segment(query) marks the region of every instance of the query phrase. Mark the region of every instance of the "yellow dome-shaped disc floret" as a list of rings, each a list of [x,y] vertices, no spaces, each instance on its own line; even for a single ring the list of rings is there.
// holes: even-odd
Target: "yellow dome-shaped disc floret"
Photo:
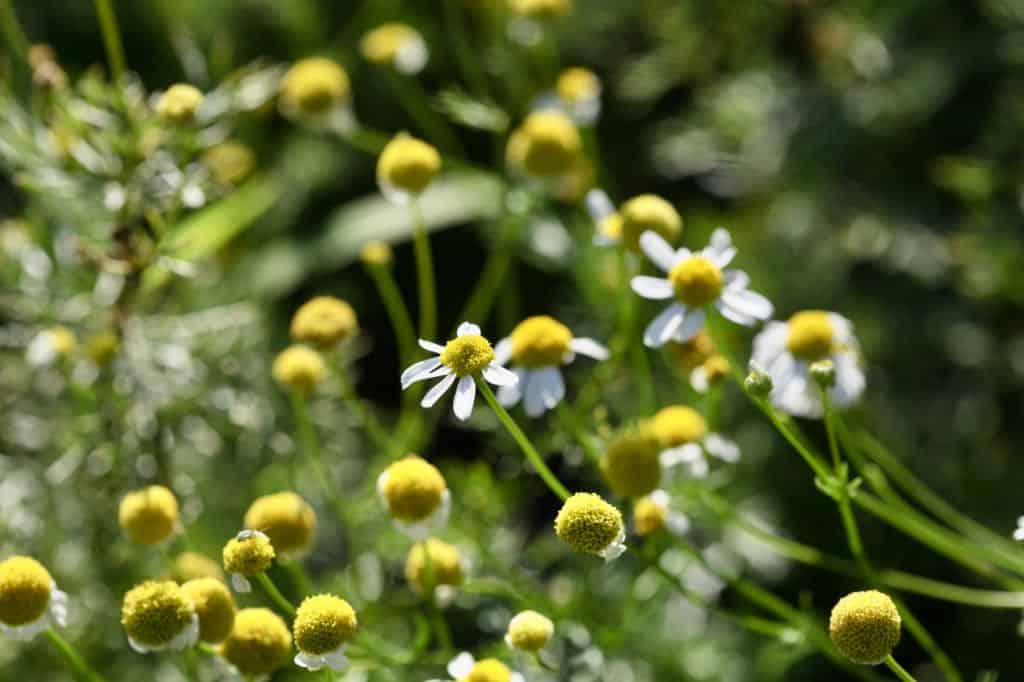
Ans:
[[[25,556],[13,556],[0,563],[0,623],[12,627],[22,626],[36,621],[45,614],[49,605],[54,581],[45,567],[35,559]]]
[[[452,370],[459,377],[471,375],[481,371],[489,365],[494,359],[494,351],[489,341],[481,335],[467,334],[448,341],[440,357],[441,362]]]
[[[599,495],[591,493],[576,493],[566,501],[556,517],[555,528],[557,536],[575,550],[610,558],[617,551],[621,552],[620,546],[624,535],[623,522],[621,512],[613,506],[604,501]]]
[[[370,241],[362,249],[360,253],[361,260],[365,265],[373,267],[390,267],[393,263],[394,258],[392,248],[388,243],[381,241]]]
[[[192,121],[203,100],[203,95],[200,90],[189,84],[179,83],[171,86],[160,97],[156,106],[156,112],[159,117],[167,121],[178,124],[184,124]]]
[[[350,91],[350,83],[348,75],[342,67],[330,59],[319,57],[313,57],[301,60],[292,65],[282,80],[280,99],[282,108],[286,113],[313,116],[327,112],[347,98]]]
[[[219,646],[220,654],[241,673],[248,676],[256,676],[269,675],[288,664],[291,652],[292,638],[288,628],[284,621],[271,610],[264,608],[248,608],[240,610],[236,615],[234,626],[229,637]]]
[[[669,272],[668,277],[673,286],[677,299],[681,302],[691,307],[702,307],[711,303],[720,296],[723,286],[723,274],[720,268],[703,256],[693,256],[679,263]]]
[[[566,15],[569,11],[571,7],[571,0],[511,0],[510,5],[511,10],[517,15],[537,19],[555,19]]]
[[[249,531],[244,531],[227,542],[222,552],[224,569],[228,573],[246,576],[254,576],[267,570],[271,565],[275,557],[275,550],[269,538],[261,532]]]
[[[513,330],[510,336],[512,347],[512,359],[515,364],[530,368],[535,368],[561,365],[565,357],[569,352],[569,345],[573,337],[570,329],[550,316],[542,315],[527,318],[518,324]]]
[[[214,179],[221,185],[234,185],[242,181],[251,173],[256,163],[256,156],[250,147],[240,142],[229,140],[211,147],[202,155],[202,162],[210,171]]]
[[[116,333],[109,331],[100,332],[89,338],[86,344],[86,355],[92,362],[99,366],[105,366],[116,356],[121,344],[119,336]]]
[[[429,55],[422,37],[417,30],[406,24],[393,22],[381,25],[365,34],[360,41],[360,51],[367,60],[378,65],[393,67],[406,74],[414,74],[421,70],[425,64]]]
[[[636,498],[647,494],[657,488],[661,476],[660,451],[659,444],[648,428],[636,428],[627,431],[612,441],[608,446],[601,462],[601,471],[613,491],[621,497]]]
[[[702,329],[691,339],[682,343],[672,341],[666,346],[683,371],[688,372],[703,364],[714,352],[714,345],[706,329]]]
[[[796,313],[788,320],[788,332],[786,342],[787,350],[798,359],[809,361],[820,359],[830,354],[834,349],[834,330],[832,322],[827,312],[818,310],[809,310]]]
[[[236,608],[231,593],[223,582],[214,578],[198,578],[184,583],[180,588],[193,603],[199,624],[199,640],[212,644],[222,642],[230,633],[234,623]]]
[[[165,486],[153,485],[127,494],[121,501],[118,516],[120,526],[133,541],[146,545],[154,545],[168,540],[177,530],[179,523],[179,507],[177,499],[173,492]]]
[[[400,133],[389,141],[380,154],[377,165],[377,181],[385,191],[389,189],[409,195],[417,195],[426,189],[441,169],[442,160],[436,148],[429,144],[406,133]]]
[[[556,91],[560,99],[572,105],[599,96],[601,91],[601,83],[598,77],[590,70],[580,67],[571,67],[566,69],[559,75],[556,85]]]
[[[525,610],[514,616],[509,623],[505,639],[507,644],[516,649],[529,652],[536,652],[545,646],[550,640],[554,632],[554,624],[549,618],[535,611]]]
[[[550,177],[562,175],[570,171],[580,156],[582,144],[578,129],[571,119],[563,112],[552,110],[544,110],[531,113],[521,125],[522,165],[527,174],[539,177]]]
[[[663,528],[667,520],[668,512],[666,505],[660,503],[649,495],[636,500],[633,509],[633,521],[635,532],[643,537]]]
[[[877,591],[871,590],[851,593],[839,600],[831,612],[829,624],[830,637],[840,653],[855,663],[865,665],[876,665],[884,662],[899,642],[901,630],[901,617],[890,596]]]
[[[329,594],[322,594],[306,598],[297,609],[293,625],[294,638],[296,646],[300,651],[317,655],[323,655],[336,650],[355,636],[357,628],[357,616],[350,604],[345,600]]]
[[[428,592],[428,578],[427,565],[429,556],[429,587],[445,586],[457,586],[462,583],[464,576],[462,560],[457,547],[435,538],[415,544],[409,551],[405,566],[405,576],[412,587],[421,594]]]
[[[192,629],[197,628],[195,607],[191,599],[178,584],[172,581],[147,581],[133,588],[125,594],[122,605],[121,624],[134,647],[145,650],[158,650],[166,648],[183,648],[194,643]]]
[[[470,672],[464,679],[458,682],[510,682],[512,674],[510,669],[502,662],[493,658],[487,658],[476,662]]]
[[[677,240],[683,229],[683,221],[676,209],[665,199],[653,194],[644,194],[630,199],[621,206],[623,244],[630,249],[639,253],[639,238],[646,231],[653,231],[670,243]]]
[[[317,296],[304,303],[293,316],[290,327],[291,336],[295,341],[325,350],[350,337],[358,328],[357,316],[352,306],[345,301],[331,296]]]
[[[302,394],[309,394],[316,385],[322,381],[326,371],[324,360],[318,352],[308,346],[300,345],[293,345],[278,354],[273,363],[272,374],[279,383],[288,388]]]
[[[661,409],[649,420],[648,427],[650,431],[658,441],[662,448],[675,447],[689,443],[695,443],[701,441],[707,434],[708,430],[706,420],[694,409],[683,405],[672,405]]]
[[[431,515],[441,506],[447,487],[446,481],[440,471],[432,464],[416,455],[410,455],[388,466],[379,481],[379,490],[385,501],[392,516],[398,520],[412,522],[423,520]]]
[[[258,529],[269,537],[277,556],[304,552],[311,545],[317,523],[316,515],[313,507],[295,492],[285,491],[260,497],[252,502],[244,517],[244,527],[252,529]]]
[[[174,580],[181,583],[202,578],[212,578],[223,581],[224,573],[219,563],[212,559],[199,553],[186,551],[178,555],[175,559],[172,566],[171,575]]]

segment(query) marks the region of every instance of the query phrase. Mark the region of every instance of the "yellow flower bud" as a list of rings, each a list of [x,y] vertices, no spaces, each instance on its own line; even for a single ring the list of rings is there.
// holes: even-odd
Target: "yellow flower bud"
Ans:
[[[557,536],[576,551],[598,555],[608,560],[616,559],[624,550],[624,532],[622,516],[620,511],[603,500],[599,495],[591,493],[576,493],[566,501],[556,517],[555,528]]]
[[[546,645],[553,635],[554,625],[550,619],[535,611],[527,610],[519,613],[512,618],[508,626],[505,641],[510,647],[529,652],[537,652]]]
[[[244,576],[253,576],[268,570],[275,557],[275,552],[269,538],[261,532],[255,531],[243,531],[227,542],[222,552],[224,570],[231,574],[238,574]]]
[[[386,197],[398,203],[404,203],[412,196],[420,194],[432,181],[440,171],[442,162],[439,152],[431,145],[406,133],[400,133],[389,141],[380,154],[377,165],[377,181]]]
[[[446,482],[440,471],[432,464],[416,455],[410,455],[390,465],[382,474],[378,480],[378,490],[385,502],[391,515],[400,521],[413,522],[425,519],[435,513],[441,506],[447,490]]]
[[[427,565],[429,556],[429,587],[445,586],[457,586],[462,583],[464,576],[462,560],[457,548],[438,539],[432,538],[413,545],[408,554],[405,567],[405,576],[410,585],[420,594],[426,593],[428,589],[428,576]]]
[[[254,153],[250,147],[240,142],[229,140],[216,145],[207,150],[203,155],[202,162],[209,170],[216,182],[222,185],[236,185],[247,177],[255,166],[256,158]]]
[[[202,578],[212,578],[223,581],[225,577],[220,565],[214,560],[202,554],[186,551],[176,557],[172,567],[171,575],[174,580],[180,583]]]
[[[668,514],[667,506],[659,502],[654,496],[648,495],[637,500],[634,505],[633,512],[633,521],[635,532],[641,536],[649,535],[664,527]]]
[[[14,556],[0,562],[0,624],[12,627],[22,626],[36,621],[44,616],[50,604],[54,581],[45,567],[33,558],[25,556]]]
[[[831,612],[829,624],[829,634],[838,651],[854,663],[865,665],[876,665],[885,661],[899,642],[901,630],[901,620],[899,612],[890,597],[878,591],[872,590],[851,593],[839,600]]]
[[[624,203],[621,208],[623,241],[624,245],[635,252],[639,252],[639,240],[642,233],[649,230],[658,234],[670,243],[674,242],[682,232],[683,226],[682,219],[674,207],[661,197],[651,194],[645,194],[633,198]]]
[[[198,634],[198,620],[192,599],[173,581],[147,581],[135,587],[124,595],[121,622],[133,648],[142,652],[169,649],[180,649],[194,645]]]
[[[297,609],[293,625],[294,639],[297,648],[302,652],[315,655],[323,655],[334,651],[352,639],[357,629],[357,615],[347,600],[328,594],[306,597]]]
[[[177,499],[172,491],[165,486],[153,485],[127,494],[122,500],[119,509],[119,525],[133,541],[146,545],[153,545],[161,543],[172,537],[179,527],[179,507]]]
[[[410,26],[402,23],[386,23],[365,34],[360,42],[360,51],[367,60],[377,65],[391,67],[406,75],[416,74],[424,68],[429,57],[427,46],[420,33]]]
[[[223,582],[214,578],[201,578],[188,581],[180,587],[193,604],[199,621],[199,640],[208,643],[217,643],[223,641],[230,633],[234,623],[236,609],[231,593]]]
[[[95,335],[88,340],[86,347],[86,354],[92,362],[99,366],[103,366],[109,363],[116,355],[120,347],[120,338],[116,333],[109,331],[105,331]]]
[[[358,330],[358,321],[355,311],[346,301],[330,296],[317,296],[304,303],[296,312],[291,321],[290,332],[293,339],[325,351],[353,335]]]
[[[685,342],[670,341],[667,345],[669,351],[684,372],[689,372],[701,365],[714,353],[714,345],[706,329],[701,329],[694,337]]]
[[[608,446],[601,462],[601,471],[614,492],[621,497],[635,498],[648,494],[658,487],[661,475],[660,450],[658,442],[647,428],[637,428],[628,431],[612,441]]]
[[[577,127],[566,114],[553,110],[543,110],[531,113],[522,124],[519,130],[521,136],[516,143],[522,147],[516,153],[520,155],[523,169],[527,174],[539,177],[551,177],[563,175],[571,170],[581,154],[582,142]]]
[[[673,405],[661,409],[648,421],[648,428],[650,432],[658,441],[662,448],[678,447],[685,444],[700,442],[707,434],[708,430],[706,420],[695,409],[682,405]]]
[[[275,359],[272,368],[273,377],[282,385],[301,394],[309,394],[317,384],[321,382],[326,372],[324,360],[318,352],[307,346],[301,345],[294,345],[282,351]]]
[[[363,263],[368,266],[379,267],[390,267],[393,263],[393,251],[388,243],[381,241],[371,241],[366,244],[361,251],[360,256]]]
[[[565,70],[559,75],[556,86],[556,91],[560,99],[571,105],[575,105],[581,102],[599,97],[601,92],[601,83],[597,76],[590,70],[579,67],[572,67]]]
[[[185,124],[192,121],[203,100],[203,94],[195,87],[189,84],[178,83],[171,86],[160,97],[156,106],[156,113],[161,118],[174,124]]]
[[[348,97],[350,90],[350,82],[347,74],[342,67],[330,59],[319,57],[314,57],[301,60],[292,65],[282,80],[280,99],[282,110],[289,115],[317,116],[326,113]]]
[[[242,674],[248,676],[258,676],[269,675],[288,664],[292,645],[291,633],[283,620],[269,609],[263,608],[249,608],[240,610],[236,615],[234,626],[228,638],[219,647],[220,655]]]
[[[269,537],[276,555],[302,554],[312,543],[317,521],[315,511],[304,499],[295,493],[287,491],[260,497],[252,502],[244,517],[244,527],[251,529],[257,529]]]

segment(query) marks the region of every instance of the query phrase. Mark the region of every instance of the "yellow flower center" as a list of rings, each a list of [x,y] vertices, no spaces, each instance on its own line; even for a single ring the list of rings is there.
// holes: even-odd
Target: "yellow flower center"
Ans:
[[[511,671],[506,665],[496,659],[488,658],[477,662],[462,682],[510,682],[511,678]]]
[[[464,335],[449,341],[440,357],[442,363],[452,369],[456,375],[460,377],[474,374],[480,372],[494,360],[494,351],[489,341],[481,335]]]
[[[528,318],[517,325],[511,334],[512,358],[515,364],[530,368],[536,368],[561,364],[565,356],[569,351],[569,344],[572,339],[571,331],[567,327],[551,317],[542,315]]]
[[[674,405],[663,408],[653,417],[649,423],[652,432],[659,441],[663,447],[675,447],[685,444],[700,441],[707,434],[707,424],[703,417],[695,410],[689,407],[681,405]]]
[[[871,590],[852,593],[842,598],[832,610],[829,623],[830,636],[837,649],[854,663],[865,665],[876,665],[884,661],[891,653],[900,639],[901,617],[891,598],[880,592]]]
[[[231,539],[225,546],[222,553],[224,568],[228,573],[236,573],[247,576],[252,576],[263,572],[269,568],[275,557],[274,548],[267,536],[261,533],[252,533]]]
[[[126,633],[136,642],[152,647],[167,645],[188,627],[195,612],[193,602],[177,584],[171,581],[161,582],[150,581],[140,584],[125,594],[122,609],[122,624]]]
[[[422,595],[438,585],[458,586],[463,581],[463,570],[461,558],[456,547],[435,538],[431,538],[423,542],[415,544],[408,553],[405,568],[405,577],[413,588]]]
[[[24,556],[14,556],[0,563],[0,623],[14,627],[34,622],[44,614],[51,598],[52,578],[44,566],[34,559]]]
[[[329,594],[322,594],[306,598],[297,609],[293,626],[296,645],[300,651],[315,655],[322,655],[333,651],[353,637],[357,628],[357,616],[350,604],[343,599]]]
[[[668,277],[674,288],[676,296],[679,301],[691,307],[701,307],[707,305],[717,299],[723,288],[723,277],[722,272],[716,265],[706,258],[701,256],[694,256],[683,261],[675,266],[670,272]]]
[[[244,521],[245,528],[258,529],[268,536],[276,553],[281,554],[300,552],[311,544],[317,521],[315,511],[302,497],[295,493],[287,491],[260,497],[254,500],[245,514]]]
[[[803,311],[795,314],[790,318],[786,343],[787,350],[793,355],[801,360],[812,361],[826,356],[832,352],[834,345],[834,329],[828,314],[823,311]]]
[[[615,540],[623,529],[621,512],[613,506],[604,501],[600,496],[592,493],[576,493],[566,501],[556,517],[555,528],[557,536],[577,551],[594,554],[599,554]]]
[[[720,381],[727,376],[730,370],[730,365],[728,359],[721,355],[711,355],[704,363],[703,367],[709,383],[714,384]]]
[[[220,654],[245,676],[258,676],[269,675],[288,664],[291,652],[292,637],[284,621],[267,608],[247,608],[238,612],[232,632],[220,647]]]
[[[442,160],[436,148],[429,144],[405,133],[398,133],[384,148],[378,160],[377,176],[380,183],[411,194],[417,194],[423,191],[440,171],[442,164]]]
[[[552,636],[554,629],[552,621],[545,616],[535,611],[527,610],[519,613],[510,621],[507,632],[507,640],[515,648],[526,651],[537,651],[545,646]]]
[[[636,533],[642,536],[650,534],[660,529],[664,526],[667,516],[667,509],[662,505],[658,503],[649,496],[636,500],[633,511],[633,520]]]
[[[360,44],[360,49],[363,55],[367,60],[379,65],[389,65],[395,62],[400,51],[408,42],[419,38],[417,31],[408,25],[397,23],[388,23],[375,28],[364,35]]]
[[[612,489],[616,494],[623,497],[636,498],[647,494],[654,490],[660,482],[661,471],[658,442],[649,430],[639,430],[622,435],[610,443],[601,462],[601,471]]]
[[[236,611],[231,593],[222,581],[214,578],[200,578],[185,583],[181,588],[188,598],[193,602],[199,622],[199,637],[201,641],[209,643],[220,643],[230,634],[234,623]]]
[[[683,228],[683,220],[672,204],[657,195],[645,194],[630,199],[621,206],[623,244],[635,252],[639,252],[639,240],[644,231],[654,231],[671,244],[677,239]]]
[[[389,466],[381,486],[381,493],[387,502],[388,509],[393,517],[402,521],[416,522],[426,518],[435,512],[441,504],[444,492],[447,488],[445,480],[437,468],[425,460],[415,455],[411,455]]]
[[[600,91],[600,81],[594,73],[586,69],[578,67],[572,67],[562,72],[557,81],[556,90],[561,99],[571,104],[575,104],[583,100],[596,97]]]

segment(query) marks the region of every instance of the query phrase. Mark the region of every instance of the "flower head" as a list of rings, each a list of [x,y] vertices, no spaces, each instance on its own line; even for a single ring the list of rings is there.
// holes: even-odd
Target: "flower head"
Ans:
[[[294,116],[317,117],[332,110],[349,96],[350,82],[347,74],[343,68],[329,58],[313,57],[301,60],[292,65],[281,81],[280,107],[287,115]]]
[[[530,113],[514,134],[515,140],[510,139],[510,159],[529,175],[542,178],[549,178],[564,175],[571,170],[581,154],[582,142],[578,129],[574,123],[565,113],[555,110],[541,110]]]
[[[231,575],[233,588],[239,592],[247,592],[251,589],[246,577],[254,576],[267,570],[271,565],[275,557],[275,550],[268,536],[260,531],[252,530],[244,530],[227,542],[222,551],[224,570]]]
[[[665,528],[678,535],[684,535],[689,528],[690,522],[685,515],[670,508],[670,497],[665,491],[659,489],[635,501],[633,509],[633,524],[635,532],[641,536],[649,535],[661,529]]]
[[[528,415],[536,417],[553,408],[565,397],[565,386],[560,367],[572,361],[577,353],[601,360],[608,359],[608,350],[592,338],[574,337],[570,329],[550,316],[541,315],[527,318],[518,324],[509,336],[499,342],[495,349],[495,359],[499,366],[511,362],[518,380],[514,385],[501,388],[498,394],[499,401],[506,406],[514,405],[522,398]]]
[[[86,354],[89,359],[98,366],[103,366],[108,364],[116,355],[120,347],[121,343],[119,336],[115,333],[110,331],[104,331],[96,334],[89,338],[86,344]]]
[[[398,134],[387,143],[379,156],[377,166],[377,180],[384,197],[397,204],[406,204],[412,198],[422,193],[438,174],[443,162],[437,149],[428,143],[402,132]]]
[[[453,677],[455,682],[524,682],[524,678],[520,673],[512,671],[507,665],[495,658],[488,658],[477,661],[469,652],[463,652],[450,661],[447,667],[448,673]]]
[[[861,365],[860,349],[850,321],[835,313],[814,310],[795,313],[787,322],[770,322],[754,340],[751,365],[761,368],[771,379],[770,401],[779,409],[792,415],[809,418],[820,418],[823,413],[821,389],[812,376],[811,369],[816,363],[827,361],[832,363],[825,389],[831,403],[837,407],[846,407],[856,402],[866,388],[866,380]],[[822,370],[828,365],[819,365]]]
[[[418,31],[409,25],[398,23],[386,23],[366,33],[360,41],[360,51],[367,60],[377,65],[390,67],[406,75],[415,75],[424,68],[429,58],[429,51],[425,41]]]
[[[180,589],[193,602],[199,625],[199,640],[208,643],[220,643],[230,634],[235,620],[236,608],[231,593],[223,582],[214,578],[199,578],[185,582]]]
[[[358,328],[357,316],[353,308],[346,301],[330,296],[318,296],[311,299],[298,308],[291,321],[290,334],[295,341],[325,350],[352,336]]]
[[[689,373],[700,367],[714,355],[715,347],[706,329],[701,329],[695,336],[684,342],[670,341],[666,347],[675,360],[682,371]]]
[[[253,501],[246,513],[244,519],[245,528],[258,529],[269,538],[277,556],[302,555],[312,544],[317,522],[316,514],[312,507],[300,496],[293,492],[285,491],[260,497]]]
[[[377,483],[378,492],[400,530],[417,539],[423,539],[446,522],[450,507],[450,496],[445,479],[435,466],[416,455],[410,455],[389,466],[379,477]]]
[[[456,418],[466,420],[471,415],[476,393],[475,377],[479,374],[486,382],[499,386],[513,386],[519,378],[496,362],[494,349],[475,324],[464,322],[459,326],[456,337],[443,346],[420,338],[419,344],[423,349],[433,352],[437,356],[413,364],[402,373],[401,380],[403,390],[416,382],[439,377],[444,377],[430,389],[421,401],[421,406],[428,408],[433,406],[451,387],[458,380],[453,408]]]
[[[545,646],[550,640],[554,632],[554,624],[549,618],[535,611],[525,610],[514,616],[509,623],[505,638],[506,643],[513,648],[529,652],[536,652]]]
[[[173,492],[165,486],[154,485],[129,493],[121,500],[118,516],[120,526],[133,541],[146,545],[154,545],[162,543],[172,537],[180,527],[178,501]]]
[[[269,675],[288,664],[293,639],[285,622],[271,610],[264,608],[249,608],[240,610],[236,615],[235,623],[230,635],[220,646],[219,650],[222,657],[244,675],[253,676]]]
[[[601,470],[604,477],[617,496],[635,498],[648,494],[657,487],[661,478],[660,450],[658,441],[648,428],[641,427],[628,430],[609,443],[601,462]]]
[[[189,84],[180,83],[170,86],[160,97],[156,106],[156,113],[161,118],[174,124],[185,124],[192,121],[203,100],[203,95],[200,90]]]
[[[691,475],[699,478],[706,476],[709,470],[708,455],[721,460],[732,463],[738,461],[741,452],[736,444],[716,433],[709,433],[706,421],[697,411],[687,406],[674,405],[663,408],[649,420],[648,427],[658,442],[660,451],[660,463],[663,468],[670,468],[682,463],[688,464]]]
[[[47,569],[35,559],[25,556],[12,556],[0,562],[0,633],[18,640],[27,640],[53,624],[63,627],[66,623],[67,595],[59,590]]]
[[[699,393],[706,393],[728,376],[731,369],[730,363],[725,356],[715,353],[710,356],[699,366],[693,369],[690,375],[691,386]]]
[[[774,309],[767,299],[747,288],[749,279],[743,271],[724,269],[737,254],[728,232],[720,228],[712,234],[711,244],[700,252],[692,253],[685,248],[674,251],[661,235],[648,230],[640,236],[640,247],[657,266],[668,274],[665,278],[642,276],[634,277],[631,284],[634,291],[642,297],[657,300],[675,298],[676,302],[670,305],[649,324],[644,333],[644,344],[650,347],[659,347],[671,340],[682,342],[692,339],[704,327],[706,307],[713,306],[727,319],[746,326],[751,326],[770,317]]]
[[[704,438],[708,431],[707,424],[704,418],[695,409],[682,405],[674,405],[663,408],[652,417],[649,423],[650,430],[653,436],[657,438],[662,447],[666,448],[699,442]]]
[[[327,667],[333,670],[340,670],[347,666],[347,659],[344,654],[345,647],[355,634],[357,627],[357,616],[350,604],[343,599],[329,594],[322,594],[305,598],[297,609],[293,625],[294,641],[299,653],[295,658],[296,665],[314,671]]]
[[[363,248],[360,253],[360,258],[365,265],[373,267],[390,267],[393,263],[394,258],[392,248],[388,243],[381,241],[369,241]]]
[[[177,583],[170,581],[147,581],[135,587],[125,594],[122,606],[121,622],[132,648],[141,653],[164,650],[180,650],[195,645],[199,632],[199,623],[193,600]]]
[[[56,360],[69,357],[74,351],[77,346],[77,340],[73,331],[63,325],[57,325],[38,333],[29,344],[26,350],[26,358],[29,364],[36,366],[49,365]]]
[[[599,495],[591,493],[576,493],[566,501],[556,517],[555,526],[556,535],[576,551],[598,555],[608,561],[614,560],[625,551],[623,522],[621,512],[613,506],[604,501]]]
[[[597,118],[600,112],[601,105],[600,100],[602,88],[600,79],[590,70],[579,67],[571,67],[562,71],[557,80],[556,91],[559,99],[569,111],[574,120],[584,125],[592,124]]]
[[[640,237],[647,231],[653,232],[669,243],[675,241],[683,231],[683,220],[672,204],[659,196],[651,194],[643,194],[635,197],[625,202],[619,209],[622,221],[621,228],[622,240],[625,246],[635,252],[640,252]]]
[[[180,583],[201,578],[213,578],[224,581],[224,574],[220,564],[207,556],[194,552],[186,551],[178,555],[174,561],[171,572],[172,578]]]
[[[309,394],[323,378],[326,372],[324,360],[318,352],[307,346],[297,344],[291,346],[280,353],[273,362],[272,373],[275,379],[284,386],[301,394]]]
[[[425,594],[442,586],[456,587],[462,584],[465,572],[462,558],[457,548],[436,538],[431,538],[413,545],[408,554],[405,566],[405,577],[412,587],[420,594]]]
[[[256,157],[253,151],[248,145],[232,140],[228,140],[212,147],[205,152],[202,157],[202,162],[209,170],[214,178],[219,184],[228,186],[237,184],[249,176],[256,163]]]
[[[885,594],[874,590],[851,593],[840,599],[831,612],[829,623],[829,634],[838,651],[854,663],[865,665],[876,665],[885,661],[899,642],[901,630],[901,617],[891,598]]]

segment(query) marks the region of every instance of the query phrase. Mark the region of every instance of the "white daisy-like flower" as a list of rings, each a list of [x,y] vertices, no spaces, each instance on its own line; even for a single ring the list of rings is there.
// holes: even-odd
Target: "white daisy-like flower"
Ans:
[[[464,421],[471,416],[476,394],[475,376],[479,375],[486,381],[500,388],[514,386],[518,381],[517,376],[499,364],[495,358],[495,353],[489,341],[481,335],[480,326],[464,321],[458,328],[456,337],[443,346],[420,338],[419,345],[437,356],[415,363],[402,372],[401,381],[403,391],[416,382],[434,378],[443,377],[426,394],[420,403],[423,408],[432,407],[458,380],[453,405],[453,411],[457,418]]]
[[[452,680],[433,679],[426,682],[465,682],[475,671],[483,679],[490,679],[496,675],[508,678],[511,682],[525,682],[525,678],[521,673],[509,670],[507,666],[496,659],[491,658],[478,661],[468,652],[462,652],[449,662],[446,669]],[[483,677],[489,673],[490,677]]]
[[[44,612],[39,617],[32,621],[18,625],[8,625],[0,620],[0,634],[19,641],[29,641],[41,632],[50,627],[57,626],[62,628],[67,626],[67,617],[68,597],[66,593],[58,589],[56,583],[51,580],[49,601]]]
[[[31,340],[26,349],[26,360],[30,365],[38,367],[53,364],[58,358],[68,356],[73,350],[76,344],[75,335],[67,328],[60,325],[41,331]]]
[[[1024,540],[1024,516],[1022,516],[1017,518],[1017,527],[1013,533],[1013,539],[1019,542]]]
[[[708,474],[709,468],[708,456],[730,463],[738,461],[740,457],[739,447],[732,441],[716,433],[709,432],[706,420],[696,410],[684,405],[672,405],[661,409],[650,421],[649,428],[662,447],[659,458],[662,469],[670,469],[681,464],[688,465],[692,477],[703,478]]]
[[[715,385],[728,375],[730,368],[728,360],[722,355],[715,354],[693,369],[689,376],[690,385],[698,393],[705,394]]]
[[[708,456],[730,463],[734,463],[740,460],[740,449],[736,443],[716,433],[709,433],[698,443],[689,443],[664,450],[660,454],[660,461],[663,468],[672,468],[680,464],[686,464],[692,476],[699,478],[706,477],[710,469]]]
[[[500,387],[497,398],[504,406],[513,406],[522,399],[527,416],[537,417],[556,406],[565,397],[565,385],[560,366],[572,362],[577,353],[599,360],[606,360],[609,356],[609,350],[592,338],[574,337],[568,327],[549,316],[532,316],[519,323],[509,336],[499,341],[495,348],[495,362],[503,366],[512,361],[511,369],[519,379],[515,385]]]
[[[594,225],[593,243],[598,246],[613,246],[620,243],[622,234],[621,217],[616,210],[614,205],[607,194],[603,189],[597,188],[587,192],[584,202],[587,211]]]
[[[771,378],[773,387],[770,396],[771,402],[779,409],[794,416],[809,418],[822,418],[823,410],[820,389],[811,376],[811,365],[822,360],[831,360],[835,369],[835,383],[826,390],[831,404],[840,408],[849,406],[857,401],[866,387],[866,378],[862,369],[859,345],[854,335],[853,324],[843,316],[827,311],[809,310],[796,313],[786,322],[770,322],[754,339],[751,366],[762,368]]]
[[[394,527],[412,540],[421,541],[433,535],[447,524],[451,508],[451,494],[440,471],[427,461],[415,455],[411,455],[392,464],[380,474],[377,480],[377,494],[391,516]]]
[[[633,290],[642,297],[654,300],[677,299],[650,323],[644,333],[644,343],[649,347],[659,347],[671,340],[682,343],[692,339],[704,326],[706,317],[705,308],[711,305],[730,321],[747,326],[752,326],[771,317],[774,307],[765,297],[748,289],[749,278],[744,271],[725,269],[736,255],[729,233],[720,227],[712,235],[710,245],[699,252],[692,252],[684,248],[675,250],[659,235],[652,231],[644,232],[640,238],[640,247],[653,263],[668,274],[665,278],[642,276],[634,277],[631,283]]]
[[[671,497],[665,490],[657,489],[635,503],[633,513],[634,530],[640,535],[646,535],[662,527],[666,528],[672,535],[683,536],[689,531],[691,525],[690,520],[687,516],[671,507]]]

